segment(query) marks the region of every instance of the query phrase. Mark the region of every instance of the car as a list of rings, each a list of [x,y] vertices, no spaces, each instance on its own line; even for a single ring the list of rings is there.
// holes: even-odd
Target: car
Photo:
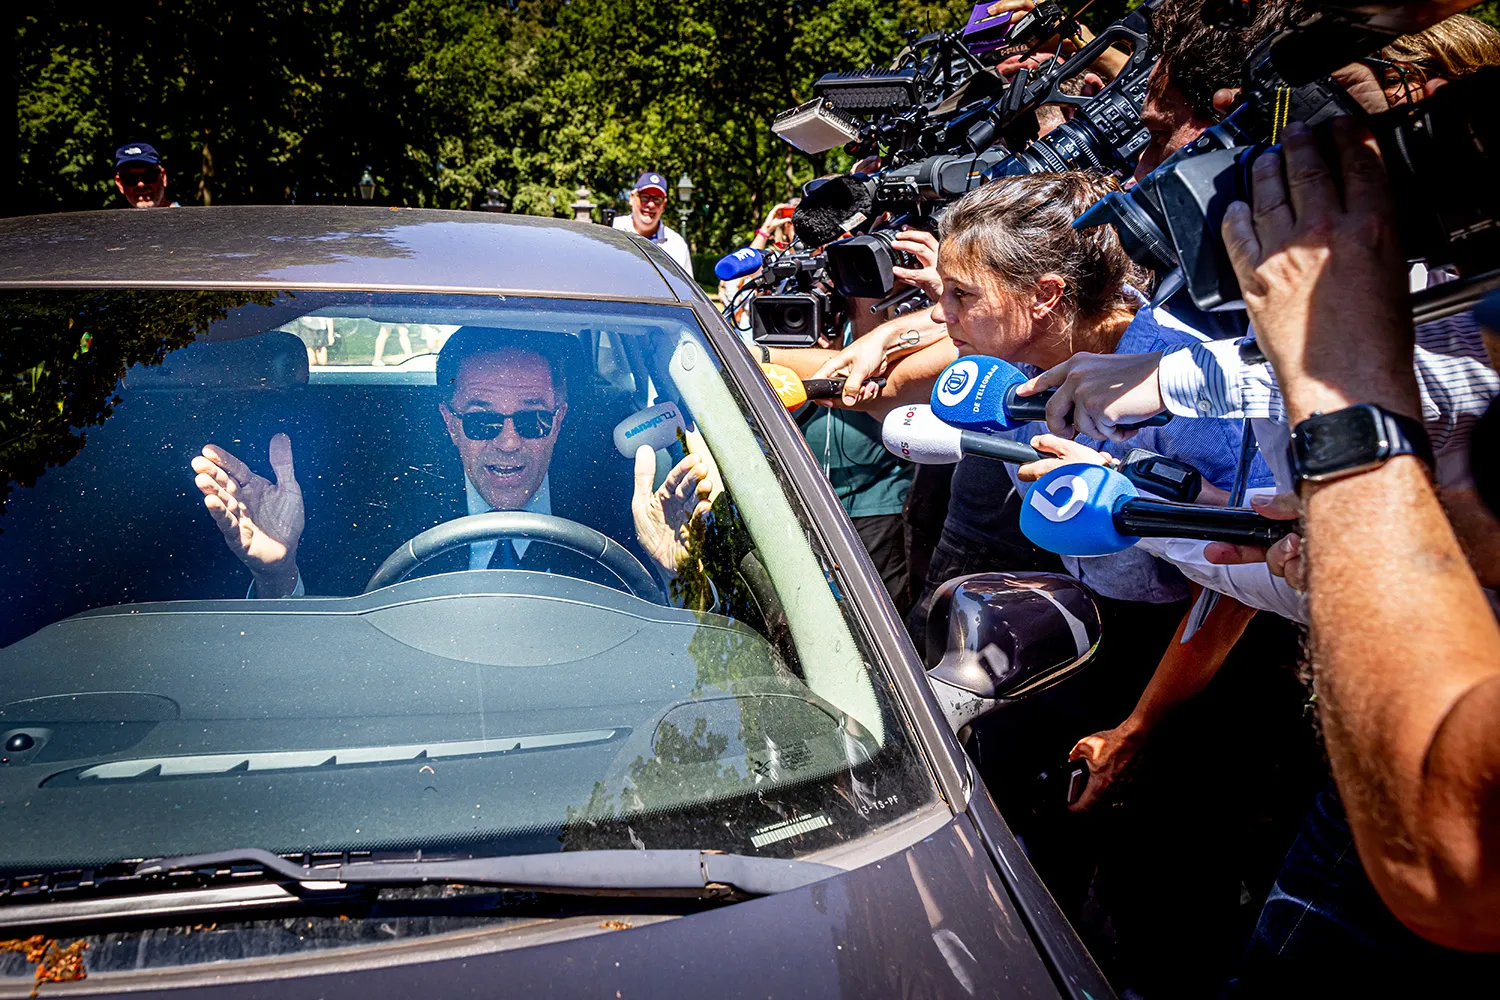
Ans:
[[[1044,888],[962,750],[954,731],[1078,671],[1098,643],[1098,615],[1082,587],[1049,574],[998,574],[953,580],[936,606],[945,652],[928,674],[835,496],[747,350],[697,286],[650,241],[603,226],[482,213],[293,205],[83,213],[0,220],[0,293],[7,389],[0,397],[0,679],[0,922],[6,942],[0,991],[88,975],[70,988],[98,995],[172,989],[174,996],[582,995],[1111,997],[1111,989]],[[557,393],[511,414],[459,399],[481,372],[526,370]],[[277,482],[306,521],[293,538],[248,491]],[[267,568],[295,550],[296,588],[266,588]],[[240,532],[260,531],[286,549],[240,559]],[[541,442],[548,456],[507,464],[488,450]],[[225,536],[209,508],[231,494],[244,517]],[[189,468],[209,445],[221,477]]]

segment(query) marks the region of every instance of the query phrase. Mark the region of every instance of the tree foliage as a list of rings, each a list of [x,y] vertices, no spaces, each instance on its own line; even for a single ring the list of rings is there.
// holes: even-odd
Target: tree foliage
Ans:
[[[112,149],[128,141],[150,141],[165,155],[172,196],[184,204],[354,202],[363,170],[370,168],[381,204],[475,208],[493,186],[515,212],[567,216],[578,186],[588,186],[595,204],[624,209],[622,190],[644,169],[691,176],[698,188],[689,235],[700,251],[717,252],[742,242],[771,206],[816,174],[848,164],[841,151],[809,158],[791,149],[768,130],[774,114],[811,97],[811,83],[823,72],[888,63],[903,45],[903,31],[953,27],[970,8],[957,0],[777,0],[748,6],[701,0],[152,0],[114,7],[36,0],[12,24],[8,84],[17,110],[5,159],[12,214],[100,208],[119,204],[112,183]],[[1098,26],[1120,15],[1138,0],[1095,0],[1084,19]],[[1491,1],[1474,12],[1494,22],[1498,5]]]
[[[151,141],[165,156],[172,196],[183,204],[355,202],[360,175],[369,167],[382,204],[474,208],[492,186],[518,212],[567,216],[578,186],[588,187],[596,204],[623,209],[621,193],[644,168],[691,176],[697,187],[691,237],[708,250],[743,239],[774,203],[835,162],[797,154],[768,131],[773,115],[811,96],[811,82],[823,72],[886,63],[900,50],[905,29],[953,26],[968,10],[963,3],[910,0],[784,0],[750,8],[698,0],[610,0],[589,3],[541,0],[149,0],[116,10],[41,0],[21,15],[12,67],[17,110],[12,213],[115,206],[110,152],[125,141]]]

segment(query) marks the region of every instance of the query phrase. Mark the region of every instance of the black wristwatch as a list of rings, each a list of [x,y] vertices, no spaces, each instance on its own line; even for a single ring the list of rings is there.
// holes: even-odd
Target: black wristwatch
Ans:
[[[1434,462],[1430,438],[1421,422],[1371,404],[1360,404],[1328,413],[1315,413],[1295,427],[1292,433],[1292,465],[1301,482],[1327,482],[1378,467],[1395,456],[1409,454],[1420,458],[1431,470]]]

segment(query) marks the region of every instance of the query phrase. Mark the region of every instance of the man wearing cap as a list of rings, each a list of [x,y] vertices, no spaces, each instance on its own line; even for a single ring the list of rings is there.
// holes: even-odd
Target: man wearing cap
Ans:
[[[665,177],[653,171],[648,171],[640,175],[629,196],[631,211],[630,217],[617,217],[613,224],[615,229],[635,233],[656,242],[690,277],[693,272],[689,248],[684,238],[661,221],[668,194]]]
[[[114,179],[118,189],[130,207],[141,209],[164,207],[178,207],[177,203],[168,201],[166,192],[167,178],[158,153],[151,145],[144,143],[130,143],[115,150],[116,173]]]

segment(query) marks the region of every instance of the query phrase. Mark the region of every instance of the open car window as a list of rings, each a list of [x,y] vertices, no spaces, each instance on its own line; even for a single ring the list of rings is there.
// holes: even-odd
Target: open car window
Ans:
[[[0,851],[0,868],[40,870],[253,846],[279,853],[405,849],[491,854],[614,847],[685,847],[795,857],[861,837],[936,800],[932,777],[784,476],[689,309],[639,304],[394,293],[50,290],[3,293],[7,394],[0,398],[0,608],[0,735],[9,751],[0,769],[0,799],[29,802]],[[457,444],[469,433],[443,375],[446,346],[496,341],[538,349],[566,389],[542,483],[516,511],[490,501],[517,473],[492,456],[470,460]],[[211,443],[272,483],[271,441],[288,440],[305,521],[297,545],[297,594],[264,598],[207,509],[189,462]],[[414,539],[491,509],[542,515],[611,541],[607,558],[546,532],[466,540],[390,573]],[[690,457],[711,481],[695,518],[652,534],[649,498]],[[482,413],[475,426],[511,439],[532,426],[514,413]],[[637,461],[649,463],[644,495]]]

